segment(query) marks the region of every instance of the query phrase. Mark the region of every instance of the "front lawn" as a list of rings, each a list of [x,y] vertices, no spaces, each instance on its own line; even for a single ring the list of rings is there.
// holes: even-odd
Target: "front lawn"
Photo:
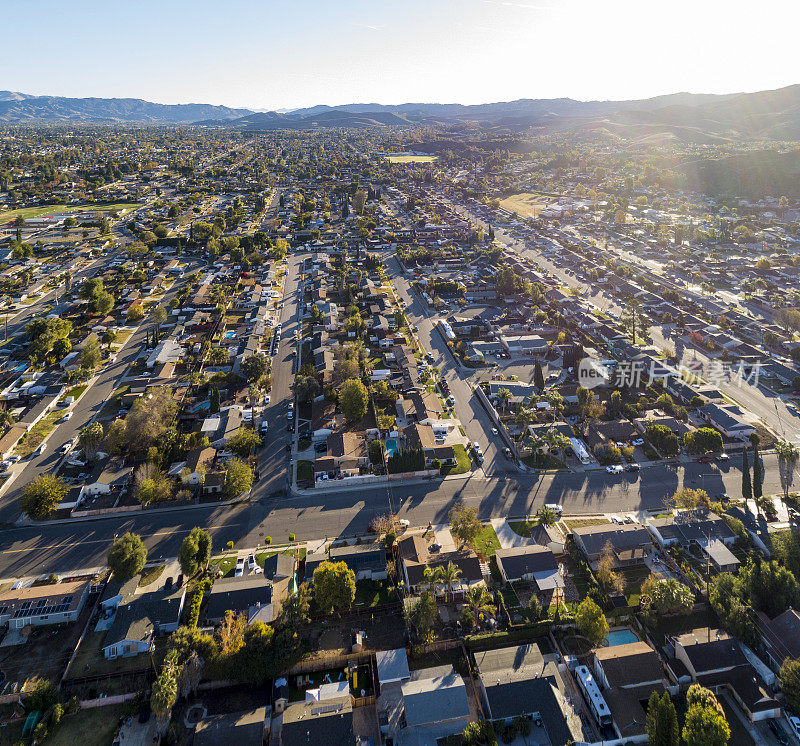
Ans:
[[[143,587],[155,582],[161,576],[166,566],[162,564],[143,569],[139,583],[139,587]]]
[[[314,467],[313,462],[306,460],[302,460],[297,463],[297,482],[309,481],[314,482]]]
[[[64,416],[64,412],[57,410],[48,414],[39,421],[23,438],[18,444],[14,450],[15,453],[25,459],[32,454],[52,431],[55,428],[57,420]]]
[[[474,548],[476,552],[483,554],[487,557],[492,557],[501,546],[494,529],[491,524],[486,524],[476,538],[474,542]]]
[[[72,746],[79,743],[83,746],[105,746],[113,741],[118,729],[118,722],[134,713],[131,703],[122,704],[91,708],[80,710],[74,715],[64,717],[60,725],[52,735],[48,736],[45,742],[48,746]]]
[[[460,444],[455,444],[453,448],[456,464],[453,466],[443,466],[440,472],[444,475],[461,474],[470,471],[472,466],[472,462],[464,446]]]

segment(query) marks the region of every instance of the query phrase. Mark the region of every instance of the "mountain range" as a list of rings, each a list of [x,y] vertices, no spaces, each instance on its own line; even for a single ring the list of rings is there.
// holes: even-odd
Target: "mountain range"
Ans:
[[[778,140],[800,140],[800,84],[783,88],[752,93],[716,94],[678,93],[638,100],[620,101],[578,101],[570,98],[530,99],[470,105],[431,103],[406,103],[395,105],[360,103],[337,106],[320,105],[301,109],[259,112],[205,104],[159,104],[137,99],[73,98],[31,95],[12,91],[0,91],[0,123],[17,124],[53,123],[96,124],[110,123],[187,124],[252,131],[354,127],[360,128],[405,125],[455,125],[470,122],[488,131],[544,134],[569,131],[589,136],[653,143],[671,139],[696,142],[723,142],[729,140],[760,138]]]

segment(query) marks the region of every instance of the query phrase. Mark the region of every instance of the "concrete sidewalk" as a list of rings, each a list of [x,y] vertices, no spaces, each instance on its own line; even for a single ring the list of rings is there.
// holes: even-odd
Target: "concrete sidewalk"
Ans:
[[[495,531],[502,549],[527,546],[535,543],[532,539],[521,536],[512,530],[507,518],[492,518],[490,522]]]

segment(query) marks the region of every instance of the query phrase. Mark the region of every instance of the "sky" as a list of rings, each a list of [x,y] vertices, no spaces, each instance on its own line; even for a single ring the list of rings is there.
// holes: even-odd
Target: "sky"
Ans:
[[[164,103],[201,102],[256,109],[287,109],[318,104],[432,102],[471,104],[527,98],[634,99],[681,91],[716,93],[762,90],[800,83],[795,48],[800,6],[795,0],[497,0],[143,0],[70,0],[0,0],[0,15],[4,28],[0,88],[38,95],[129,97]]]

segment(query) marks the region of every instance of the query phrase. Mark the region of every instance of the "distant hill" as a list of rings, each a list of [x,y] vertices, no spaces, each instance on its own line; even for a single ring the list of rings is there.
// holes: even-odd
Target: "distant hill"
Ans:
[[[73,123],[127,123],[180,124],[191,123],[201,119],[211,119],[226,120],[238,118],[251,113],[249,109],[237,109],[206,104],[183,104],[169,105],[153,103],[139,99],[73,98],[45,96],[35,96],[3,90],[0,94],[0,123],[48,123],[52,122]]]

